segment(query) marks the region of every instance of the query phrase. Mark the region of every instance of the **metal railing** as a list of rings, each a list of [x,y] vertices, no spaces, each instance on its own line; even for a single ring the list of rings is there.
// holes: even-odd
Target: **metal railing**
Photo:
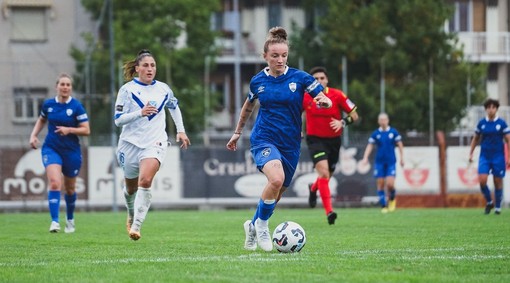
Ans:
[[[462,47],[468,60],[480,62],[510,62],[510,32],[460,32],[457,34],[459,41],[460,47]]]

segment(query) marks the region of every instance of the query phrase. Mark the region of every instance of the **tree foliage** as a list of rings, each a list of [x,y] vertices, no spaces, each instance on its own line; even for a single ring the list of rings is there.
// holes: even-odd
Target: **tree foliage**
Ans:
[[[204,101],[204,89],[202,81],[204,69],[204,60],[207,55],[213,54],[214,33],[210,28],[210,19],[211,13],[219,9],[219,1],[183,0],[147,0],[143,1],[131,0],[113,0],[113,15],[115,62],[116,75],[119,71],[119,64],[134,59],[139,50],[148,49],[153,53],[157,63],[157,79],[168,83],[177,97],[182,108],[186,128],[189,133],[197,133],[203,125]],[[97,133],[102,134],[109,133],[111,129],[106,121],[111,121],[110,80],[115,80],[116,87],[124,83],[117,78],[110,78],[109,65],[108,17],[104,17],[101,12],[105,4],[103,0],[82,0],[82,4],[91,14],[94,20],[102,22],[99,33],[99,38],[94,42],[92,35],[85,35],[89,45],[87,50],[72,49],[71,54],[77,62],[77,90],[85,92],[86,86],[86,65],[88,54],[92,49],[90,64],[91,82],[90,92],[100,94],[93,101],[93,116],[91,120],[93,130]],[[185,46],[176,46],[179,36],[185,36]]]
[[[307,0],[304,7],[308,10],[324,11],[319,18],[319,32],[312,30],[308,27],[302,32],[303,36],[291,38],[295,52],[292,58],[302,57],[307,68],[318,64],[328,66],[332,86],[339,85],[341,58],[345,56],[348,62],[348,96],[358,105],[358,111],[364,122],[360,123],[359,129],[368,130],[376,127],[376,118],[380,110],[380,91],[381,67],[384,66],[385,80],[385,110],[390,116],[392,124],[403,131],[415,130],[425,133],[429,128],[429,79],[433,74],[434,130],[453,130],[466,110],[468,79],[471,86],[469,92],[474,103],[480,102],[485,97],[484,84],[486,66],[470,64],[464,60],[462,51],[458,49],[455,34],[444,32],[444,23],[452,16],[453,6],[442,0],[326,0]]]

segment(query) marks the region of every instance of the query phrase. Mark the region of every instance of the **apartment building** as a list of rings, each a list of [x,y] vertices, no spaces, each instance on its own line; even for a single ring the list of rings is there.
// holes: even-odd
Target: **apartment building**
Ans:
[[[216,67],[210,78],[211,91],[222,93],[221,106],[213,111],[210,123],[212,135],[221,136],[221,131],[227,131],[229,135],[237,119],[238,112],[248,92],[250,79],[264,67],[266,63],[262,56],[263,46],[270,28],[276,26],[283,26],[291,36],[293,23],[301,28],[305,26],[306,18],[305,11],[301,8],[301,0],[222,0],[223,10],[213,15],[211,22],[213,29],[220,32],[222,36],[217,39],[216,45],[221,48],[221,54],[215,59]],[[236,87],[236,76],[240,78]],[[240,47],[236,53],[236,43]],[[238,71],[236,71],[236,64],[239,64]]]
[[[454,5],[455,11],[453,17],[444,25],[447,31],[457,33],[459,40],[459,45],[463,48],[466,59],[474,64],[485,63],[488,67],[488,76],[486,82],[486,92],[490,98],[498,99],[502,105],[499,111],[499,116],[510,122],[510,91],[509,87],[510,75],[510,6],[508,0],[451,0],[450,2]],[[475,105],[471,107],[467,117],[463,122],[465,129],[472,130],[478,120],[485,116],[484,108],[478,105]]]
[[[75,61],[69,56],[71,44],[83,49],[84,43],[80,35],[86,31],[92,31],[94,26],[81,5],[80,0],[0,0],[0,10],[0,97],[3,101],[0,105],[0,145],[18,147],[22,145],[28,146],[28,136],[38,116],[41,103],[45,99],[55,95],[56,77],[63,72],[73,74],[75,67]]]

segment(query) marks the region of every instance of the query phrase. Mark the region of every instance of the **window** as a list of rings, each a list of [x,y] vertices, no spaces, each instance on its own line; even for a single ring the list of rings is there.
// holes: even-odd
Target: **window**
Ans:
[[[46,99],[48,91],[46,88],[14,88],[14,120],[20,122],[34,122],[38,118],[40,110],[45,99]]]
[[[282,25],[282,5],[280,1],[272,1],[268,3],[268,22],[269,28]]]
[[[10,37],[11,41],[18,42],[42,42],[48,40],[47,23],[47,18],[46,7],[11,7],[10,12],[10,24],[11,22]]]
[[[471,17],[472,12],[471,1],[465,0],[463,1],[454,1],[454,9],[455,9],[454,13],[450,19],[448,24],[449,32],[464,32],[472,30],[471,23],[472,22]]]

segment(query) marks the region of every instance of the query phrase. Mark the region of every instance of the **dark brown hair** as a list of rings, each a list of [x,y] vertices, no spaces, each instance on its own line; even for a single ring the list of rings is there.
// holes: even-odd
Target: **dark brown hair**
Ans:
[[[316,66],[316,67],[311,68],[309,72],[312,76],[316,73],[322,72],[323,73],[328,77],[327,71],[325,67],[320,66]]]
[[[153,57],[153,56],[150,51],[146,49],[141,49],[138,53],[136,58],[130,61],[126,62],[123,66],[123,73],[124,79],[125,81],[129,81],[133,79],[133,78],[136,73],[136,69],[135,67],[139,65],[139,63],[143,58],[148,56]]]
[[[500,104],[498,100],[490,98],[488,98],[484,103],[484,105],[483,103],[485,109],[486,109],[490,106],[492,105],[496,107],[497,108],[499,108]]]

